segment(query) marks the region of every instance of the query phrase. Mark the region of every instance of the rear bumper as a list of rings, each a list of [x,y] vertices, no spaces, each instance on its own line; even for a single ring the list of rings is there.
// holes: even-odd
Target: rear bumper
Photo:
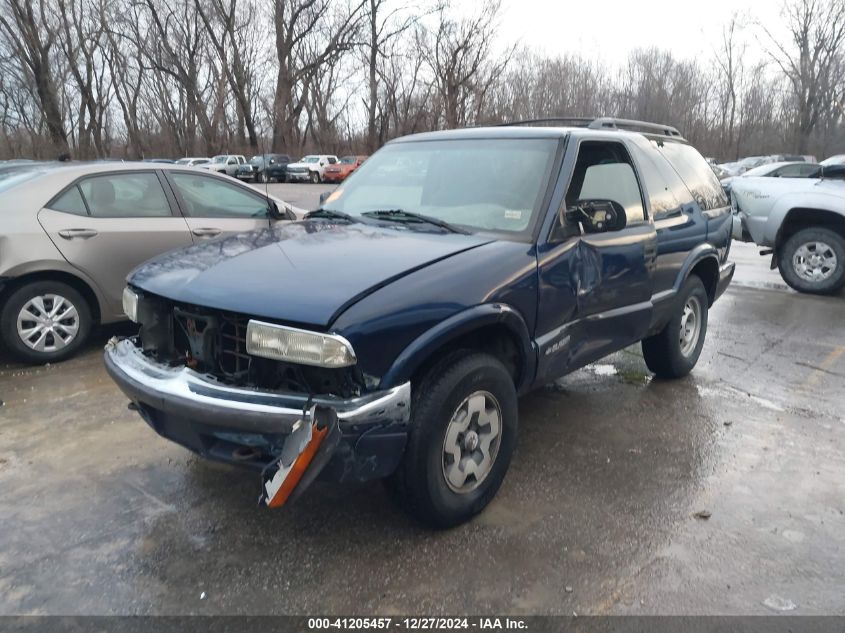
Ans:
[[[395,470],[403,453],[410,422],[411,383],[351,399],[315,396],[309,405],[308,397],[301,394],[268,392],[230,386],[185,367],[169,367],[155,362],[144,355],[131,339],[112,339],[105,347],[104,360],[108,373],[133,403],[142,417],[157,433],[207,458],[254,468],[262,469],[277,459],[298,422],[312,422],[309,418],[315,407],[329,409],[336,413],[342,437],[330,459],[320,474],[320,478],[335,481],[361,481],[388,476]]]
[[[720,266],[720,272],[714,297],[714,301],[720,297],[725,291],[729,285],[734,275],[735,269],[735,262],[729,262]]]

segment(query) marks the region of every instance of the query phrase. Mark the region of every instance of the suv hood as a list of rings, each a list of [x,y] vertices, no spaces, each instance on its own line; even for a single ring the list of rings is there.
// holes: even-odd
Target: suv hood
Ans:
[[[271,228],[202,243],[162,255],[140,266],[129,275],[129,282],[137,288],[178,302],[228,311],[279,321],[328,327],[342,311],[371,292],[413,271],[445,258],[490,242],[489,238],[473,235],[426,233],[399,227],[384,227],[361,224],[332,224],[321,221],[303,221],[276,225]]]

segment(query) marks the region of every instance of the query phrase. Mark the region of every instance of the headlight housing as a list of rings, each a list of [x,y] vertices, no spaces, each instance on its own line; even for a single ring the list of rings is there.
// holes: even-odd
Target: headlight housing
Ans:
[[[320,333],[253,320],[249,320],[247,328],[246,337],[246,349],[249,354],[256,356],[300,364],[330,368],[338,368],[354,365],[357,359],[350,343],[341,336]]]
[[[138,323],[138,311],[140,299],[139,295],[132,290],[127,285],[124,289],[122,296],[122,303],[123,311],[131,321]]]

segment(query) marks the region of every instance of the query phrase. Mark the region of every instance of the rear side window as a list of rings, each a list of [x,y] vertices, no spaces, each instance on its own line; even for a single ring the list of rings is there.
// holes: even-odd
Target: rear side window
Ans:
[[[686,185],[695,200],[704,211],[728,206],[727,197],[717,177],[705,159],[691,146],[682,143],[672,142],[652,141],[652,144],[657,150],[671,165]]]
[[[79,187],[92,217],[168,217],[172,215],[171,209],[156,173],[144,172],[142,173],[124,173],[90,177],[80,182]]]
[[[79,189],[77,185],[75,185],[48,204],[48,208],[58,211],[83,216],[87,216],[88,212]]]
[[[640,160],[640,174],[643,180],[651,206],[651,211],[654,221],[681,214],[683,205],[693,203],[693,198],[686,186],[677,173],[661,154],[646,147],[642,148],[638,147],[637,156]]]

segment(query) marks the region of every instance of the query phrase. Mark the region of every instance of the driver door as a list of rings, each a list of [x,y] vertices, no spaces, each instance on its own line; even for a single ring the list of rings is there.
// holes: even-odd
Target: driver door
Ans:
[[[191,172],[165,170],[164,172],[176,196],[177,201],[195,242],[270,227],[268,199],[258,192],[244,186],[215,177]]]
[[[548,373],[559,375],[587,364],[637,341],[646,335],[651,319],[652,274],[656,255],[657,241],[654,225],[646,216],[641,187],[630,154],[621,142],[583,140],[580,144],[564,204],[569,207],[582,200],[614,200],[625,209],[624,229],[590,232],[560,212],[550,240],[555,255],[540,260],[541,329],[555,335],[548,337]],[[574,303],[556,301],[555,296],[569,296],[574,295]]]

